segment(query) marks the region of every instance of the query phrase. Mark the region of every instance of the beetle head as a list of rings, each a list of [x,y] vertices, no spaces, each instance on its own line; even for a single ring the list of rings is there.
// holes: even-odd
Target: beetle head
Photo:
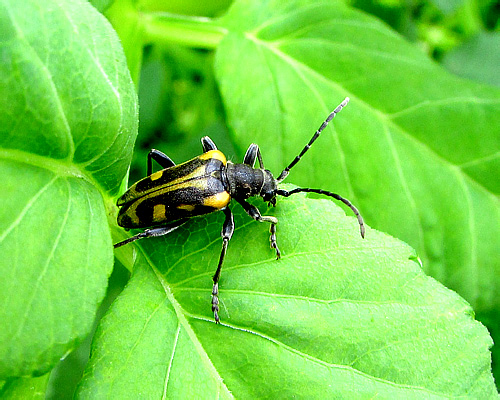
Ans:
[[[264,181],[261,189],[259,194],[265,202],[267,202],[271,205],[276,206],[276,200],[277,182],[269,170],[264,170]]]

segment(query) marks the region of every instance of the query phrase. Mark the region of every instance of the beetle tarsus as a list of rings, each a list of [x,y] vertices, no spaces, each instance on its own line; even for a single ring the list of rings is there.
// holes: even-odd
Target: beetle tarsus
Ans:
[[[212,292],[212,312],[214,313],[214,317],[216,324],[220,323],[219,312],[219,308],[218,287],[218,283],[214,282]]]
[[[275,249],[276,253],[276,259],[279,260],[281,256],[281,253],[277,245],[276,236],[276,224],[272,223],[271,222],[270,229],[270,238],[271,248]]]

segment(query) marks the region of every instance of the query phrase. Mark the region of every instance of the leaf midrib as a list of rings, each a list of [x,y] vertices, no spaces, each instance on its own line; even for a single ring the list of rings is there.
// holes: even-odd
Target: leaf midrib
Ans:
[[[80,165],[74,164],[66,159],[56,159],[16,149],[8,149],[4,148],[0,150],[0,160],[8,160],[29,165],[52,172],[59,178],[71,178],[82,179],[94,187],[98,189],[103,197],[106,192],[102,186],[88,173],[80,168]]]
[[[186,313],[176,299],[171,291],[168,283],[149,257],[147,253],[143,250],[141,246],[138,247],[163,288],[166,296],[172,305],[176,313],[179,323],[188,335],[206,368],[213,377],[215,382],[217,382],[219,393],[221,388],[225,391],[227,396],[233,398],[232,394],[224,383],[222,378],[206,352],[188,321],[186,317]],[[165,392],[169,381],[166,381],[164,386]],[[167,374],[165,379],[169,379],[169,374]]]

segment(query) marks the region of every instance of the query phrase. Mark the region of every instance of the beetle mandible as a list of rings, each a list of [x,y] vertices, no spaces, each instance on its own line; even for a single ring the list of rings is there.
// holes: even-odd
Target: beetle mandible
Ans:
[[[315,141],[328,124],[350,99],[346,97],[343,102],[329,115],[299,154],[281,173],[278,178],[274,178],[270,171],[265,169],[259,146],[255,144],[250,145],[241,164],[234,164],[227,160],[208,136],[201,138],[204,154],[177,166],[166,154],[154,149],[148,154],[147,165],[147,176],[133,185],[118,199],[117,204],[120,208],[117,219],[118,225],[127,229],[149,228],[140,233],[114,245],[116,248],[142,238],[162,236],[171,232],[193,217],[207,214],[216,211],[224,211],[225,217],[221,233],[222,239],[222,248],[217,268],[213,277],[212,300],[212,309],[216,323],[220,323],[219,312],[219,292],[218,285],[222,267],[228,244],[234,232],[234,220],[228,205],[232,199],[236,200],[255,221],[270,222],[270,247],[275,249],[277,260],[281,254],[276,241],[276,230],[277,218],[270,216],[262,216],[258,208],[246,201],[249,197],[259,196],[270,205],[276,206],[276,196],[286,197],[301,192],[312,192],[335,198],[350,207],[358,219],[361,236],[365,234],[364,222],[356,207],[348,200],[334,193],[320,189],[304,188],[297,188],[290,190],[279,189],[278,185],[288,176],[290,169],[294,167]],[[156,161],[163,169],[152,174],[152,160]],[[261,168],[253,168],[257,159]]]

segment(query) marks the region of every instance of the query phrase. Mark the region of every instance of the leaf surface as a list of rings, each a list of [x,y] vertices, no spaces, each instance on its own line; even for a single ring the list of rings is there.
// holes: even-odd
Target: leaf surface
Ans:
[[[118,39],[108,22],[95,9],[84,2],[50,0],[41,9],[36,1],[26,1],[21,8],[17,2],[8,0],[0,5],[2,32],[0,44],[3,58],[0,67],[2,110],[0,114],[0,148],[25,152],[57,160],[62,164],[73,164],[113,195],[118,189],[130,162],[137,125],[136,97],[128,71],[123,64],[124,59]]]
[[[8,400],[21,399],[26,400],[30,399],[35,400],[41,400],[46,398],[46,393],[47,383],[49,379],[49,374],[48,374],[34,378],[29,378],[25,377],[12,380],[3,384],[0,389],[0,394],[3,399]]]
[[[500,78],[498,72],[498,66],[500,62],[500,33],[498,32],[482,32],[466,41],[466,42],[446,54],[443,60],[443,65],[452,72],[460,76],[495,86],[500,87]]]
[[[490,370],[489,347],[492,343],[486,328],[473,319],[471,307],[457,295],[423,273],[411,248],[396,239],[369,228],[366,240],[360,239],[357,222],[329,201],[308,199],[302,194],[280,201],[275,210],[261,207],[261,212],[278,216],[278,241],[283,256],[278,262],[269,246],[269,228],[250,219],[238,206],[234,206],[236,230],[230,243],[220,283],[222,325],[215,325],[210,308],[211,278],[216,268],[221,246],[220,231],[223,215],[219,213],[191,220],[166,238],[142,240],[132,280],[100,324],[93,345],[92,356],[78,393],[79,398],[167,397],[234,398],[332,398],[336,397],[435,398],[465,395],[485,398],[496,393]]]

